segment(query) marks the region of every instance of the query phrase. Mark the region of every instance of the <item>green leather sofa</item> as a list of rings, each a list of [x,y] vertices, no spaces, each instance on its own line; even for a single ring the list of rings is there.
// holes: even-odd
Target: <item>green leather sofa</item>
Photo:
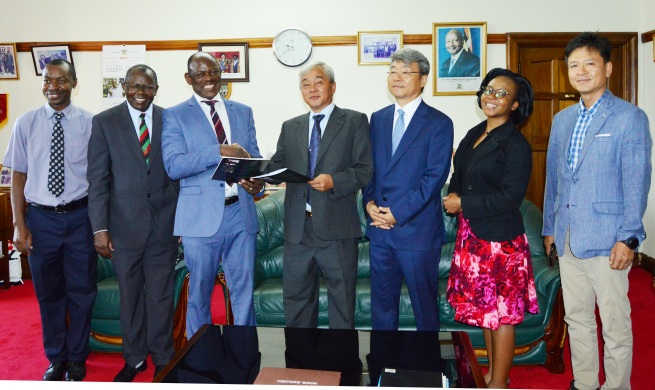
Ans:
[[[122,340],[122,329],[120,324],[119,313],[120,296],[117,281],[111,260],[98,255],[97,284],[98,290],[92,313],[91,328],[89,343],[91,350],[99,352],[121,352]],[[175,270],[174,293],[175,316],[174,321],[174,338],[176,350],[180,350],[186,341],[185,326],[186,303],[188,278],[188,270],[183,259],[183,251],[181,245]]]
[[[542,213],[532,202],[525,200],[521,207],[531,251],[540,312],[536,315],[527,314],[524,322],[516,327],[515,365],[542,365],[552,372],[561,374],[564,370],[562,352],[566,331],[558,267],[550,267],[543,248],[541,235]],[[255,264],[255,281],[254,300],[257,325],[280,327],[285,325],[283,308],[282,287],[284,209],[284,188],[255,203],[261,230],[257,238],[257,254]],[[457,219],[445,214],[447,241],[441,251],[439,265],[439,297],[441,330],[446,331],[466,331],[481,363],[486,363],[486,353],[481,329],[455,322],[453,309],[445,298],[447,284],[457,227]],[[358,275],[356,290],[355,327],[367,331],[371,326],[369,244],[364,235],[367,226],[363,206],[359,204],[361,226],[363,234],[359,244]],[[415,329],[415,322],[410,300],[405,286],[403,286],[400,303],[399,327],[403,329]],[[327,327],[328,321],[326,287],[321,283],[319,299],[319,327]],[[446,194],[447,187],[443,186],[442,195]]]

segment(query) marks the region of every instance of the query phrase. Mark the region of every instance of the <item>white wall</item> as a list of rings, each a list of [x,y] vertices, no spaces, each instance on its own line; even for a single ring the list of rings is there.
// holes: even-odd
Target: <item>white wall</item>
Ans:
[[[183,2],[167,0],[155,1],[115,0],[109,3],[74,0],[61,0],[55,3],[36,0],[0,0],[0,42],[132,41],[145,40],[199,40],[272,37],[281,30],[291,26],[303,29],[313,36],[355,36],[358,31],[381,30],[403,30],[405,34],[431,34],[433,23],[486,21],[488,33],[571,31],[635,31],[641,33],[655,28],[649,17],[655,12],[653,0],[606,0],[496,1],[468,0],[467,6],[454,8],[452,1],[438,0],[359,0],[312,1],[308,0],[243,0],[234,4],[225,2]],[[276,61],[270,48],[250,50],[250,83],[232,83],[232,99],[253,106],[261,153],[275,147],[282,121],[307,111],[298,89],[298,69],[284,67]],[[357,66],[357,46],[314,47],[310,62],[323,61],[335,68],[337,84],[335,101],[339,106],[370,113],[393,102],[386,89],[386,68],[382,66]],[[0,93],[9,93],[9,123],[0,129],[0,157],[5,151],[15,117],[44,103],[40,90],[40,78],[36,76],[30,53],[19,53],[18,58],[20,81],[0,81]],[[161,88],[155,102],[166,108],[188,98],[193,93],[183,78],[187,59],[192,51],[152,51],[147,53],[147,63],[157,71]],[[101,52],[74,52],[73,57],[78,73],[78,87],[73,95],[74,103],[93,112],[101,112]],[[423,96],[426,102],[449,114],[455,123],[455,143],[459,142],[468,129],[483,119],[473,96],[432,96],[432,74]],[[655,119],[655,65],[652,61],[652,44],[639,44],[639,104]],[[487,69],[506,66],[505,44],[488,45]],[[646,218],[647,229],[655,236],[655,199],[651,199],[651,208]],[[411,46],[421,51],[432,61],[432,45]],[[646,253],[655,254],[655,238],[645,244]]]

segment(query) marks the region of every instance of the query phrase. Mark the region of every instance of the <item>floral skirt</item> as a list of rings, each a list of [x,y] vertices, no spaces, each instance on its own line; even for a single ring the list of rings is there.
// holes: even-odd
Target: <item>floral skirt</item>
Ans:
[[[522,234],[512,240],[500,242],[488,241],[477,238],[470,229],[469,222],[460,212],[458,219],[459,224],[447,290],[447,298],[455,311],[455,320],[462,323],[495,330],[501,325],[516,325],[524,320],[524,310],[534,314],[539,312],[529,247],[526,235]]]

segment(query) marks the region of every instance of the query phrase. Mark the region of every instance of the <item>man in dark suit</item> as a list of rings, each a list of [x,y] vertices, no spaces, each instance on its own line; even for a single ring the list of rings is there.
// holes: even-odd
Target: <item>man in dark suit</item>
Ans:
[[[438,289],[438,265],[444,233],[440,191],[449,173],[453,143],[453,125],[450,117],[422,102],[421,93],[427,81],[430,68],[428,60],[419,51],[404,48],[392,54],[388,82],[389,91],[396,98],[396,103],[372,114],[370,126],[374,160],[374,176],[364,191],[363,199],[371,224],[366,233],[370,241],[371,275],[371,306],[372,326],[373,330],[394,330],[398,328],[399,299],[403,277],[409,292],[418,330],[439,330]]]
[[[232,73],[239,73],[240,71],[240,64],[238,55],[233,55],[233,60],[231,65],[232,71]]]
[[[112,259],[120,291],[120,316],[123,340],[122,351],[126,364],[113,380],[117,382],[131,382],[137,373],[146,370],[146,358],[149,353],[156,367],[155,376],[174,356],[173,337],[173,310],[174,271],[177,254],[177,238],[173,236],[173,227],[179,184],[170,180],[164,168],[161,149],[162,108],[151,103],[158,91],[157,77],[153,69],[145,65],[135,65],[128,70],[123,86],[127,101],[95,116],[88,150],[89,214],[94,234],[95,249],[102,255]]]
[[[452,29],[447,33],[445,46],[447,51],[451,54],[449,58],[442,62],[439,71],[439,77],[480,77],[480,58],[474,54],[464,49],[465,38],[462,32],[458,29]]]
[[[328,292],[329,328],[354,328],[355,288],[357,265],[357,240],[362,234],[356,204],[357,192],[364,187],[371,177],[372,161],[367,118],[365,114],[337,107],[333,102],[336,85],[332,68],[323,63],[316,63],[300,72],[300,88],[305,102],[310,108],[310,112],[284,122],[274,156],[270,165],[271,170],[285,167],[313,178],[309,183],[287,183],[285,198],[285,245],[283,281],[284,307],[287,327],[317,327],[318,316],[319,270],[323,276]]]
[[[231,100],[224,100],[220,95],[221,73],[217,60],[207,52],[197,52],[188,58],[185,79],[195,92],[191,98],[165,111],[163,117],[162,149],[166,171],[173,180],[180,180],[180,193],[175,220],[174,234],[182,237],[186,264],[190,272],[186,329],[189,340],[203,324],[212,322],[210,306],[216,276],[221,265],[229,291],[235,325],[255,325],[255,317],[253,299],[256,236],[259,228],[253,196],[262,190],[263,182],[255,180],[241,180],[238,184],[210,179],[222,156],[235,157],[260,157],[256,136],[252,108]]]

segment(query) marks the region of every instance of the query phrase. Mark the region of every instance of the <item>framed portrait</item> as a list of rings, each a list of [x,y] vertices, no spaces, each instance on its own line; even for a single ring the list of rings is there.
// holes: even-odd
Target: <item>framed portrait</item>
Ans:
[[[19,79],[19,74],[17,62],[16,52],[16,48],[15,43],[0,43],[0,79]]]
[[[51,61],[57,59],[63,59],[68,61],[74,65],[74,64],[69,44],[65,44],[63,45],[54,45],[32,46],[31,49],[36,75],[41,76],[46,65]]]
[[[487,41],[486,22],[463,23],[433,23],[433,60],[435,76],[433,78],[433,95],[474,95],[479,88],[482,80],[486,74],[486,45]]]
[[[403,31],[364,31],[358,33],[357,37],[358,51],[358,65],[390,65],[390,56],[398,49],[403,47]]]
[[[217,60],[221,69],[221,80],[228,82],[249,82],[249,77],[248,42],[241,43],[223,43],[219,44],[213,43],[198,43],[198,51],[207,52],[214,56]]]

